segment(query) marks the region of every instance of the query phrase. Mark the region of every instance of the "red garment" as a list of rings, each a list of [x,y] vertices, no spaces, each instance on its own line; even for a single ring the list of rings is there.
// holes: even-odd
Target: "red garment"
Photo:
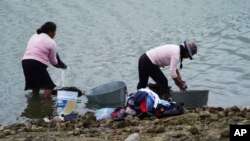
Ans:
[[[147,108],[146,99],[144,99],[144,100],[140,102],[140,110],[143,112],[147,112]]]

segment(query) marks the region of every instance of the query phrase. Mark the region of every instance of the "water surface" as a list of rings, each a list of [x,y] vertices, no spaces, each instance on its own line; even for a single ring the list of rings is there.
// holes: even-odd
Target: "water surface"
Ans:
[[[43,1],[21,0],[0,0],[0,62],[1,66],[0,73],[0,105],[2,108],[0,115],[0,124],[8,124],[16,121],[29,105],[28,91],[24,91],[24,78],[21,66],[21,60],[29,38],[41,24],[47,21],[52,21],[56,23],[58,27],[57,34],[55,39],[58,45],[60,55],[63,61],[70,67],[62,77],[62,70],[49,66],[48,70],[53,80],[59,85],[65,84],[70,86],[74,86],[86,91],[101,84],[119,80],[124,81],[127,85],[129,92],[134,91],[136,87],[138,79],[137,73],[137,65],[139,56],[149,49],[156,46],[169,43],[179,44],[186,39],[194,39],[199,47],[198,54],[194,56],[194,60],[183,60],[184,67],[181,71],[183,79],[187,82],[189,89],[210,89],[208,105],[217,106],[250,105],[249,82],[250,78],[249,55],[250,50],[249,46],[250,40],[250,6],[248,0],[206,0],[202,1],[192,0],[125,0],[121,1],[111,0],[106,1],[98,0],[73,0],[67,1],[55,0]],[[178,90],[171,79],[169,81],[174,90]],[[168,76],[168,67],[162,70]]]

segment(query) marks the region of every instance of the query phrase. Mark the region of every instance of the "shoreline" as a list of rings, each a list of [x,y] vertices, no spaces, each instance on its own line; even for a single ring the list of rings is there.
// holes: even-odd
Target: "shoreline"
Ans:
[[[0,126],[0,140],[4,140],[8,141],[13,140],[60,140],[64,141],[69,140],[93,140],[97,141],[110,140],[127,140],[132,136],[134,140],[142,140],[140,141],[148,140],[156,140],[160,141],[167,140],[229,140],[230,134],[230,124],[245,125],[250,125],[250,109],[247,107],[241,107],[233,106],[228,108],[216,107],[208,107],[189,109],[182,115],[167,117],[159,119],[155,118],[148,118],[141,120],[136,117],[127,116],[124,121],[114,121],[110,119],[101,121],[96,121],[94,114],[88,111],[85,115],[79,115],[75,121],[61,121],[55,118],[50,121],[46,121],[42,119],[35,119],[26,121],[23,123],[16,123],[6,126]]]

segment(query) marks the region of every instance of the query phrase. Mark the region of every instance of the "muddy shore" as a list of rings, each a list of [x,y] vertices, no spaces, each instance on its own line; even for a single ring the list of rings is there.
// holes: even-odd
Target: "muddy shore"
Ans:
[[[17,123],[6,126],[0,126],[0,141],[11,141],[15,140],[22,141],[55,141],[59,140],[64,141],[106,141],[114,140],[121,141],[163,141],[167,140],[180,141],[197,141],[220,140],[225,141],[229,140],[230,132],[230,124],[236,124],[243,125],[247,124],[250,125],[250,109],[246,107],[240,107],[234,106],[232,107],[225,108],[219,107],[208,107],[189,109],[182,115],[169,117],[160,119],[154,118],[148,118],[141,120],[136,117],[129,116],[128,115],[124,121],[116,121],[110,120],[97,121],[93,113],[89,112],[84,115],[78,115],[77,119],[73,121],[62,121],[57,118],[54,118],[47,121],[43,119],[34,119],[26,121],[22,123]]]

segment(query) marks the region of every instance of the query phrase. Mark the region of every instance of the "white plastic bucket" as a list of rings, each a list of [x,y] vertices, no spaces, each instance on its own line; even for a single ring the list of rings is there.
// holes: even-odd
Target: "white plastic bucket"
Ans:
[[[60,116],[65,116],[70,114],[75,111],[77,104],[77,102],[78,92],[68,91],[61,90],[57,92],[57,115]]]

